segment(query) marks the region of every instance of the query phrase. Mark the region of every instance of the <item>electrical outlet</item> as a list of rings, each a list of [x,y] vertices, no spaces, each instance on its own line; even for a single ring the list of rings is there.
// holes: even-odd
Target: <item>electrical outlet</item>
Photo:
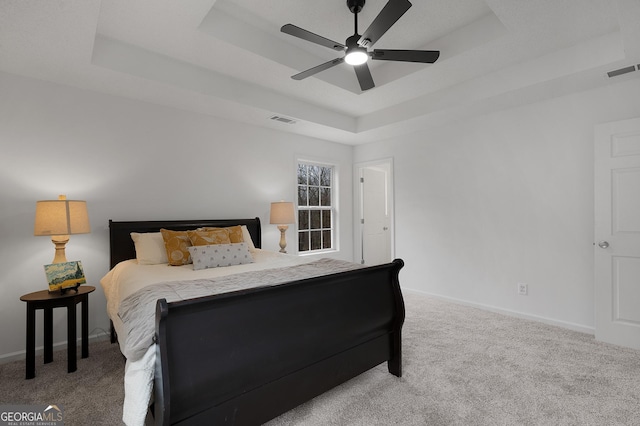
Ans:
[[[527,295],[528,293],[528,285],[524,283],[518,283],[517,286],[517,290],[519,295]]]

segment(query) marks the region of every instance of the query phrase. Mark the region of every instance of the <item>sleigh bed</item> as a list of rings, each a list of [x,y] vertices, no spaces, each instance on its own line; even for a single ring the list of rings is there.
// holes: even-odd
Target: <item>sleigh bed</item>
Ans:
[[[130,233],[155,233],[162,229],[185,230],[243,225],[255,247],[252,253],[256,264],[240,266],[238,274],[210,279],[214,286],[229,280],[236,282],[259,275],[264,281],[247,288],[173,301],[149,299],[154,306],[153,343],[142,358],[150,359],[153,394],[146,421],[164,425],[232,424],[253,425],[263,423],[386,361],[390,373],[401,377],[401,330],[404,319],[404,306],[398,280],[403,261],[398,259],[388,264],[370,267],[343,262],[337,265],[339,272],[309,276],[310,272],[336,261],[329,259],[314,261],[295,256],[266,253],[261,250],[261,232],[259,218],[237,220],[110,222],[111,264],[112,270],[101,282],[107,296],[108,310],[125,357],[132,350],[124,344],[122,334],[128,329],[121,322],[122,311],[115,310],[111,282],[115,271],[124,266],[142,269],[136,262],[136,252]],[[129,394],[138,392],[136,386],[126,381],[135,381],[141,370],[130,366],[136,363],[128,358],[125,376],[125,412]],[[305,277],[279,282],[279,274],[285,274],[290,269],[298,271],[290,276]],[[189,269],[185,267],[157,266],[172,274],[175,268]],[[190,288],[192,281],[181,281],[182,288]],[[129,406],[139,406],[141,401],[132,401]],[[142,306],[142,298],[132,304]],[[133,297],[152,286],[146,286]],[[283,266],[292,261],[294,266]]]

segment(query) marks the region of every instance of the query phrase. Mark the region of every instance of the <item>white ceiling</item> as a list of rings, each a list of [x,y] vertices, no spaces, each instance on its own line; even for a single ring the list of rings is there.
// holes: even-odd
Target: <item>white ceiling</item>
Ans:
[[[0,70],[7,72],[222,117],[243,122],[350,144],[358,144],[389,138],[477,114],[639,77],[640,71],[609,79],[606,72],[627,66],[640,64],[640,0],[413,0],[413,7],[376,43],[375,48],[441,50],[441,57],[435,64],[371,61],[370,65],[376,88],[362,93],[350,65],[343,64],[298,82],[289,76],[344,54],[280,33],[280,27],[288,22],[341,43],[354,32],[353,16],[343,0],[302,1],[293,0],[0,0]],[[388,0],[368,0],[358,19],[361,34]],[[269,119],[275,115],[294,119],[296,124],[286,124]]]

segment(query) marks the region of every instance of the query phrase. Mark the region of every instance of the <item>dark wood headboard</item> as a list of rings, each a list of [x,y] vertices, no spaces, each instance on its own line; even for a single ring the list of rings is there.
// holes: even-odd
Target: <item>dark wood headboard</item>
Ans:
[[[110,238],[110,268],[113,268],[119,262],[130,259],[135,259],[136,255],[135,251],[135,247],[130,235],[131,232],[145,233],[150,232],[159,232],[161,228],[173,230],[191,230],[202,227],[226,227],[238,225],[246,225],[252,238],[255,248],[261,248],[261,228],[260,219],[257,217],[252,219],[193,220],[153,221],[115,221],[109,220]]]

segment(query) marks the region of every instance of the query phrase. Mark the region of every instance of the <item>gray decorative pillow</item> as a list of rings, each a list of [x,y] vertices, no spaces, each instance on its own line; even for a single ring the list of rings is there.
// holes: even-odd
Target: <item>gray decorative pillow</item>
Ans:
[[[193,269],[197,270],[209,268],[223,267],[251,263],[253,262],[253,257],[249,251],[247,242],[242,243],[220,244],[211,245],[193,246],[188,247],[189,252],[193,261]]]

